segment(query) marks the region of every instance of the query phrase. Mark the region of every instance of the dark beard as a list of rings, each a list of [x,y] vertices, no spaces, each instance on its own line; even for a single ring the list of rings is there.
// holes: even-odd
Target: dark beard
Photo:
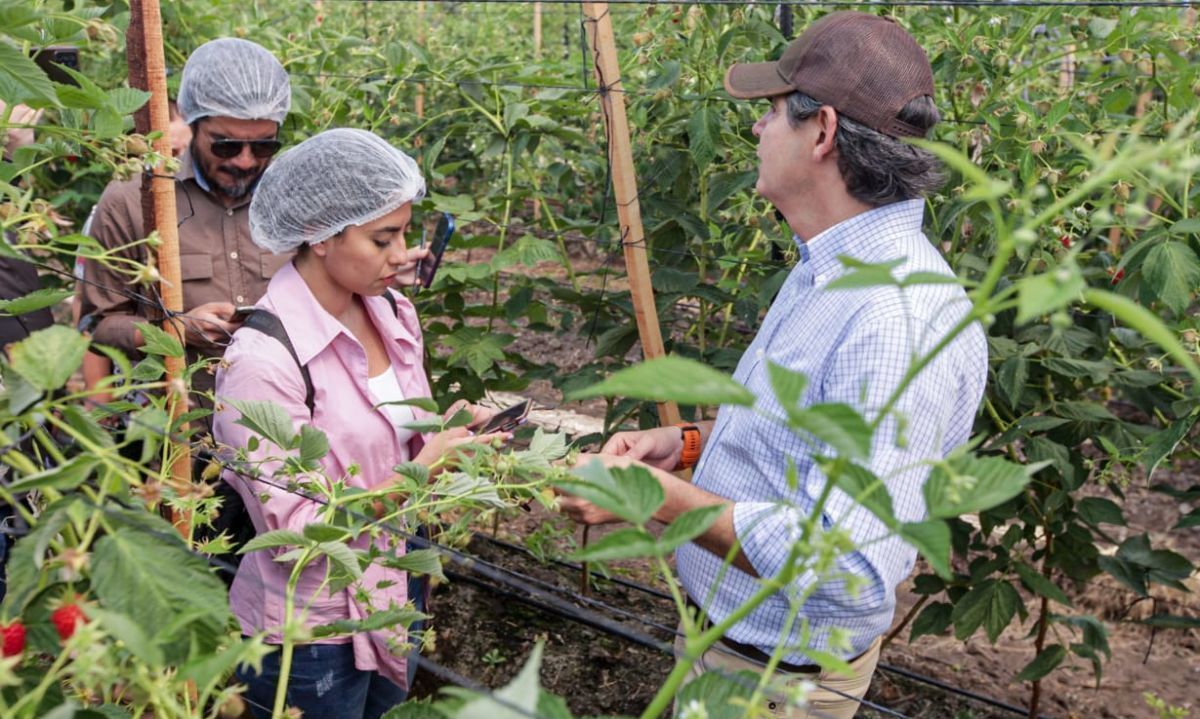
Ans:
[[[241,199],[250,194],[264,169],[244,170],[232,166],[217,164],[217,169],[235,178],[232,184],[219,182],[206,171],[205,164],[195,149],[195,141],[193,140],[190,153],[195,160],[195,169],[208,186],[221,195],[234,200]]]

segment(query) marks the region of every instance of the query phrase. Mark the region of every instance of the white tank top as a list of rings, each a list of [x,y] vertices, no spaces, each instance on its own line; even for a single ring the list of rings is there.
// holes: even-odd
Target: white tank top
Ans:
[[[376,402],[383,405],[380,409],[384,411],[395,428],[401,445],[406,447],[409,441],[416,433],[412,430],[403,428],[403,425],[416,421],[415,415],[411,406],[386,403],[400,401],[406,399],[393,369],[390,367],[379,375],[368,379],[368,387]]]

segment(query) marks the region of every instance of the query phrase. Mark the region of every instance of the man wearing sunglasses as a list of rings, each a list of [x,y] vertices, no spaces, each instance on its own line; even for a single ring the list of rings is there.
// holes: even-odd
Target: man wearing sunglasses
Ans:
[[[290,259],[285,255],[273,255],[258,248],[250,239],[248,209],[256,183],[281,146],[277,133],[290,108],[290,83],[286,71],[270,52],[255,43],[233,38],[210,41],[193,52],[183,69],[178,98],[179,111],[194,133],[188,150],[180,156],[180,168],[175,176],[188,362],[204,357],[219,358],[236,326],[235,307],[257,303],[275,270]],[[94,339],[135,356],[144,341],[135,323],[163,319],[155,307],[129,296],[131,290],[153,301],[157,289],[147,276],[144,283],[130,283],[132,277],[91,261],[85,268],[82,311],[97,316]],[[143,244],[134,245],[154,229],[143,225],[140,177],[109,184],[98,205],[90,234],[108,249],[126,248],[118,253],[141,263],[147,262],[150,250]],[[212,390],[213,376],[207,371],[193,375],[193,389],[200,393]]]

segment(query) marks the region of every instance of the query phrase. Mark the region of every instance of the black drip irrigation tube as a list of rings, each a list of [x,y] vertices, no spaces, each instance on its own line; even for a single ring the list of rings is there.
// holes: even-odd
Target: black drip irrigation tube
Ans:
[[[596,570],[589,570],[588,575],[592,577],[638,591],[645,594],[670,601],[674,601],[672,596],[668,593],[651,587],[605,574]],[[530,550],[519,545],[504,541],[481,532],[474,532],[474,536],[511,551],[518,552],[537,559]],[[583,566],[577,563],[549,557],[548,561],[556,565],[568,568],[577,571],[583,571]]]

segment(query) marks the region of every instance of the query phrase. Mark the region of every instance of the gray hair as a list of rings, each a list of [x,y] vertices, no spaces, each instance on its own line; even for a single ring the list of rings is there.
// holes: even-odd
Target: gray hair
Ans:
[[[939,189],[946,180],[941,165],[932,153],[871,129],[839,113],[836,140],[839,169],[850,196],[874,207],[922,197]],[[931,97],[921,96],[909,102],[898,115],[899,119],[928,132],[941,118]],[[794,127],[816,114],[823,104],[803,93],[794,91],[787,98],[788,121]]]

